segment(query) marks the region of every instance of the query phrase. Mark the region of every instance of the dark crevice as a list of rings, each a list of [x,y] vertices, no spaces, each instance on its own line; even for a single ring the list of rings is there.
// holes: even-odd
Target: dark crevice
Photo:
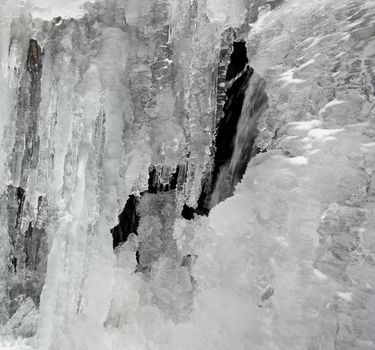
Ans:
[[[246,44],[243,40],[238,42],[234,42],[233,45],[233,51],[230,57],[230,63],[228,66],[226,76],[226,81],[228,82],[230,81],[243,71],[248,63]]]
[[[227,91],[227,101],[224,107],[224,116],[220,121],[217,128],[217,134],[215,142],[216,151],[214,158],[214,166],[212,176],[212,184],[214,185],[217,179],[221,167],[231,160],[234,149],[234,141],[236,136],[238,123],[241,115],[246,89],[253,72],[252,68],[248,67],[245,71],[230,87]]]
[[[8,233],[12,249],[15,249],[17,238],[20,234],[20,232],[23,210],[24,210],[25,192],[23,188],[19,187],[15,187],[11,185],[8,185],[7,190],[7,202],[8,224]]]
[[[17,187],[17,194],[18,209],[17,213],[16,224],[15,228],[19,227],[20,223],[21,216],[25,198],[25,191],[23,188],[19,187]]]
[[[133,233],[137,234],[137,230],[139,222],[139,217],[136,210],[138,202],[138,197],[134,195],[130,195],[123,210],[119,216],[119,224],[112,229],[111,231],[113,238],[113,248],[115,248],[121,243],[125,242],[130,234]]]
[[[194,219],[194,214],[196,214],[202,216],[206,216],[210,213],[208,209],[204,207],[204,199],[207,194],[204,192],[202,192],[200,198],[203,201],[199,202],[198,200],[198,204],[197,208],[193,208],[188,206],[189,205],[184,204],[183,209],[181,213],[182,217],[186,219],[186,220],[190,220]]]
[[[136,259],[138,266],[140,263],[140,253],[138,249],[136,252]]]
[[[211,174],[206,178],[204,179],[200,196],[198,200],[196,212],[199,215],[203,215],[207,216],[209,213],[209,208],[210,207],[206,206],[206,202],[209,196],[212,191],[212,179]]]
[[[178,165],[175,172],[170,175],[167,183],[162,183],[163,169],[159,170],[154,166],[149,167],[149,172],[148,187],[147,191],[141,192],[139,196],[133,194],[129,196],[125,206],[119,217],[119,224],[110,230],[113,238],[113,249],[114,249],[121,244],[127,241],[129,235],[133,233],[138,235],[137,231],[140,219],[137,209],[141,197],[148,193],[150,194],[154,194],[176,190],[178,186],[179,179],[179,175],[184,176],[183,171],[180,171],[181,167]],[[138,250],[136,253],[137,262],[139,263],[140,257],[140,253]]]
[[[29,266],[36,265],[31,262],[32,259],[32,254],[30,244],[32,240],[33,235],[33,231],[32,222],[30,222],[27,229],[25,233],[25,242],[24,246],[25,258],[25,262],[26,266],[31,267]]]
[[[41,71],[42,67],[42,54],[41,49],[36,40],[30,38],[29,45],[27,56],[26,67],[28,71],[35,72],[39,73]]]
[[[155,168],[153,168],[149,171],[148,188],[148,193],[157,193],[157,172]]]
[[[14,273],[17,273],[17,258],[13,256],[10,256],[10,260],[12,265],[13,265]]]
[[[182,217],[186,219],[186,220],[190,220],[194,219],[194,215],[196,211],[197,210],[184,204],[183,209],[181,213]]]
[[[226,100],[223,110],[223,116],[220,120],[217,126],[216,131],[214,162],[212,171],[204,180],[202,186],[201,194],[197,204],[197,208],[192,208],[185,205],[181,214],[185,219],[190,220],[194,218],[194,214],[201,215],[208,215],[210,208],[210,198],[213,191],[221,169],[225,165],[229,163],[232,157],[235,145],[234,143],[237,132],[237,126],[240,119],[244,102],[246,90],[252,75],[254,71],[248,64],[246,45],[245,41],[233,42],[233,48],[226,74],[226,92],[225,90]],[[236,178],[241,177],[246,168],[247,163],[251,155],[251,151],[244,162],[246,166],[241,166],[238,172],[242,174],[237,174]]]

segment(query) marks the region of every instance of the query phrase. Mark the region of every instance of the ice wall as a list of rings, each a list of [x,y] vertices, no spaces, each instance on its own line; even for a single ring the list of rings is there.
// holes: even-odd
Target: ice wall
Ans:
[[[187,170],[179,195],[167,195],[161,208],[162,212],[152,216],[152,207],[158,205],[159,196],[146,203],[140,238],[147,236],[148,218],[165,217],[167,209],[171,211],[169,235],[162,246],[173,241],[173,221],[185,201],[195,206],[201,189],[201,179],[208,166],[216,121],[216,80],[222,33],[231,24],[239,23],[235,15],[243,5],[224,4],[229,13],[225,20],[210,19],[206,2],[132,1],[121,0],[86,3],[68,1],[64,6],[59,2],[32,1],[27,3],[9,2],[1,10],[2,81],[1,92],[5,102],[2,106],[1,130],[3,137],[1,152],[2,219],[1,232],[2,265],[1,312],[4,337],[11,335],[29,337],[38,332],[30,343],[39,349],[79,347],[89,348],[84,339],[75,339],[74,332],[86,324],[100,335],[104,326],[120,327],[122,323],[114,322],[117,313],[125,316],[135,300],[117,300],[117,290],[122,291],[124,271],[134,275],[135,253],[123,265],[119,253],[114,253],[110,231],[117,223],[117,218],[131,193],[137,195],[147,188],[149,167],[154,166],[162,175],[161,182],[166,181],[179,164]],[[184,260],[183,255],[168,264],[172,273],[187,281],[186,292],[192,294],[188,264],[179,272],[178,267]],[[157,288],[162,278],[155,272],[154,284],[145,282],[139,277],[133,279],[146,284],[150,294],[168,308],[169,298],[164,300]],[[135,298],[139,294],[136,284],[130,286]],[[165,247],[166,259],[176,258],[170,251]],[[186,303],[181,295],[183,310]],[[115,309],[122,302],[120,310]]]
[[[193,240],[198,258],[192,271],[200,289],[195,298],[200,301],[200,311],[215,315],[210,330],[220,334],[227,332],[218,343],[223,344],[227,338],[231,340],[223,347],[266,349],[373,349],[375,341],[371,326],[374,322],[374,191],[374,72],[374,3],[367,1],[344,2],[316,1],[302,4],[298,1],[288,1],[285,5],[259,18],[247,37],[250,65],[265,79],[270,108],[261,117],[257,142],[267,152],[259,154],[251,160],[244,178],[237,188],[235,196],[216,206],[209,215],[209,222],[203,225]],[[232,316],[239,322],[227,320]],[[247,339],[238,345],[238,339]]]
[[[373,168],[375,162],[374,137],[373,3],[365,0],[334,2],[326,0],[301,1],[190,1],[108,0],[86,3],[68,1],[61,14],[61,3],[39,1],[26,4],[7,2],[1,8],[1,114],[0,181],[2,197],[0,208],[0,305],[1,341],[4,348],[65,349],[250,349],[371,349],[375,342],[371,329],[373,322],[374,241]],[[247,86],[229,167],[243,167],[258,119],[260,132],[255,142],[261,152],[253,158],[233,197],[214,207],[209,216],[187,221],[180,216],[183,204],[196,208],[204,180],[213,168],[214,139],[228,87],[225,78],[232,40],[246,39],[250,66],[256,71]],[[118,218],[130,195],[139,196],[136,212],[140,217],[136,234],[129,234],[114,250],[111,231],[118,223]],[[175,187],[166,189],[178,166],[180,170]],[[268,97],[268,109],[256,103],[264,99],[264,90]],[[150,168],[157,174],[150,184]]]

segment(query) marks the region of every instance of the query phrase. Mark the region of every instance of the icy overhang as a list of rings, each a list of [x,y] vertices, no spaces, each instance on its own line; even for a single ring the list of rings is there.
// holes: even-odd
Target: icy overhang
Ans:
[[[31,0],[26,1],[20,1],[20,5],[21,4],[28,7],[33,18],[38,18],[49,21],[56,17],[69,18],[77,18],[81,17],[86,13],[85,9],[84,4],[90,2],[96,2],[93,0]]]
[[[238,27],[244,22],[246,11],[246,0],[239,0],[235,1],[231,0],[207,0],[207,14],[210,22],[223,24],[227,27]]]

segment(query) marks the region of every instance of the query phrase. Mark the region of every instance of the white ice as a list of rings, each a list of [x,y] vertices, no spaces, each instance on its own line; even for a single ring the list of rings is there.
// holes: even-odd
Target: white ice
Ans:
[[[0,133],[6,136],[0,150],[0,178],[2,188],[12,183],[6,161],[12,151],[12,142],[16,131],[14,120],[19,73],[28,45],[21,40],[32,32],[44,43],[41,114],[39,167],[31,173],[28,190],[35,194],[48,194],[52,208],[48,231],[49,250],[47,273],[39,310],[38,334],[30,339],[16,339],[10,330],[0,341],[4,349],[71,350],[104,350],[121,349],[134,350],[323,349],[373,349],[375,342],[373,327],[375,323],[374,283],[375,225],[375,140],[373,79],[374,27],[375,8],[372,1],[286,0],[271,12],[264,10],[246,38],[250,64],[266,82],[269,107],[260,120],[257,144],[267,150],[252,159],[233,196],[214,207],[208,216],[188,221],[179,218],[175,211],[182,202],[168,204],[164,209],[166,217],[178,217],[174,225],[175,250],[155,261],[149,274],[135,273],[137,240],[152,232],[158,232],[153,248],[162,245],[163,232],[161,219],[151,214],[143,219],[141,237],[132,236],[114,254],[109,230],[117,223],[117,217],[130,193],[138,193],[147,188],[147,169],[150,164],[174,166],[189,152],[190,158],[183,198],[190,206],[196,204],[209,158],[216,104],[215,76],[222,32],[231,25],[239,26],[244,19],[246,1],[158,1],[155,9],[148,0],[119,1],[128,13],[127,30],[108,24],[96,24],[101,37],[98,42],[84,39],[84,24],[75,31],[70,26],[51,48],[39,21],[31,22],[26,5],[20,9],[9,1],[2,11],[0,50],[1,64],[0,91],[5,102],[1,104]],[[40,1],[32,3],[34,16],[49,19],[57,15],[81,17],[80,2]],[[0,224],[0,273],[6,277],[9,246],[6,225]],[[9,51],[11,17],[23,18],[24,24]],[[156,46],[157,39],[173,45],[174,54],[165,61],[165,47]],[[165,71],[170,65],[174,69],[159,90],[153,81],[163,82]],[[192,260],[189,266],[174,259],[188,254]],[[167,64],[154,73],[150,64]],[[30,200],[30,212],[36,211],[37,202]],[[7,296],[0,284],[0,298]],[[332,75],[338,65],[338,74]]]

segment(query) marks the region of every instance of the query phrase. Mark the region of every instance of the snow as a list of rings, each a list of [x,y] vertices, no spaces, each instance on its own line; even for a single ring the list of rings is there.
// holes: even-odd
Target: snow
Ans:
[[[363,209],[367,213],[363,217],[374,214],[374,205],[368,203],[362,188],[369,181],[374,159],[374,150],[371,145],[375,135],[373,121],[365,126],[352,127],[356,120],[367,120],[373,112],[365,112],[373,102],[372,96],[367,102],[362,101],[359,108],[351,108],[353,94],[368,84],[363,81],[361,87],[344,80],[348,74],[346,62],[364,61],[363,53],[355,50],[348,31],[353,27],[331,21],[330,14],[347,10],[348,3],[321,2],[311,2],[294,13],[290,6],[282,7],[271,13],[261,27],[249,35],[248,42],[252,65],[266,78],[270,106],[269,112],[264,118],[259,139],[261,143],[296,156],[285,159],[281,165],[280,155],[259,155],[251,162],[243,182],[238,186],[237,191],[249,194],[249,202],[237,205],[232,200],[231,207],[256,209],[259,225],[268,225],[258,229],[258,235],[252,235],[254,244],[252,251],[262,263],[255,264],[258,273],[264,270],[264,260],[268,261],[268,276],[272,280],[275,292],[272,298],[271,319],[278,319],[276,327],[269,329],[269,321],[265,315],[257,326],[264,325],[273,340],[264,348],[277,348],[287,340],[273,336],[275,333],[295,336],[293,344],[288,344],[288,348],[309,348],[312,343],[328,349],[334,342],[343,348],[362,348],[363,344],[373,344],[374,338],[367,324],[374,321],[372,315],[365,321],[353,315],[345,304],[350,303],[360,310],[374,310],[374,305],[368,295],[360,292],[374,276],[373,267],[364,267],[361,247],[368,246],[365,240],[357,239],[357,230],[361,231],[370,226],[374,232],[374,221],[368,222],[359,218]],[[302,84],[287,96],[278,89],[280,79],[307,79],[306,88]],[[366,35],[373,13],[368,1],[361,4],[367,9],[366,20],[357,25],[365,25],[363,37],[367,43],[374,41]],[[336,339],[335,330],[338,324],[359,329],[360,339],[356,339],[351,333],[340,328],[339,334]],[[300,70],[301,50],[305,57],[314,57],[314,62]],[[291,160],[303,156],[308,160],[305,165],[292,168]],[[324,77],[330,77],[333,64],[340,67],[333,81]],[[248,177],[254,176],[257,171],[257,187],[250,190],[251,182]],[[283,244],[272,249],[273,239],[279,243],[281,236]],[[359,76],[366,73],[361,69],[349,73]],[[311,6],[314,16],[302,14]],[[280,208],[280,212],[269,214],[275,206]],[[271,141],[275,129],[279,139]],[[344,47],[340,41],[343,37],[348,39]],[[290,34],[294,40],[294,46],[289,44]],[[280,178],[281,174],[288,174],[288,180]],[[357,253],[345,251],[351,246]],[[285,190],[279,183],[291,186]],[[288,281],[287,293],[283,281]],[[308,34],[314,30],[314,39]],[[257,193],[262,194],[261,200],[256,197]],[[297,195],[302,196],[299,204]],[[277,174],[273,180],[271,173]],[[352,245],[355,240],[358,248]],[[293,220],[297,225],[291,227]],[[331,57],[337,57],[333,63]],[[290,1],[292,7],[296,2]],[[353,12],[359,9],[354,6]],[[289,162],[288,170],[284,169]]]
[[[291,84],[301,84],[307,81],[302,79],[298,79],[290,78],[292,79],[286,78],[284,78],[280,80],[285,81],[284,85],[281,87],[283,88]]]
[[[283,88],[291,84],[301,84],[305,82],[305,81],[306,80],[293,78],[294,72],[297,70],[293,68],[292,69],[285,72],[281,74],[281,78],[277,81],[283,82],[285,82],[284,83],[281,88]]]
[[[297,156],[299,157],[290,158],[288,161],[292,164],[299,165],[303,165],[308,163],[308,159],[307,158],[302,156]]]
[[[345,103],[345,101],[343,101],[337,100],[336,98],[334,99],[325,105],[319,112],[319,114],[322,113],[326,112],[327,110],[328,109],[341,104]]]
[[[308,133],[308,136],[318,139],[326,139],[330,136],[332,135],[336,135],[338,133],[343,131],[343,129],[329,129],[313,128],[315,129],[311,129]]]
[[[30,346],[22,339],[12,340],[1,339],[0,337],[0,349],[3,350],[31,350],[34,348]]]
[[[314,274],[318,279],[323,281],[328,279],[328,277],[324,274],[318,270],[317,269],[313,269]]]
[[[320,120],[314,119],[314,120],[298,122],[293,122],[289,124],[292,125],[293,125],[296,130],[311,130],[309,129],[315,128],[321,125],[322,122]]]
[[[207,13],[209,20],[215,23],[225,23],[226,27],[232,26],[236,27],[240,26],[243,22],[245,18],[246,8],[246,1],[244,0],[231,1],[227,0],[207,0]]]
[[[350,302],[352,299],[352,293],[348,292],[337,292],[338,297],[339,297],[343,300],[347,302]]]
[[[26,0],[28,1],[23,1],[27,7],[29,7],[31,11],[31,15],[35,18],[38,18],[44,20],[51,20],[58,17],[66,18],[75,17],[82,17],[86,12],[84,8],[84,4],[90,2],[94,2],[94,0],[65,0],[64,2],[57,0]]]
[[[315,63],[315,59],[312,59],[306,62],[297,68],[302,69],[303,69]]]

